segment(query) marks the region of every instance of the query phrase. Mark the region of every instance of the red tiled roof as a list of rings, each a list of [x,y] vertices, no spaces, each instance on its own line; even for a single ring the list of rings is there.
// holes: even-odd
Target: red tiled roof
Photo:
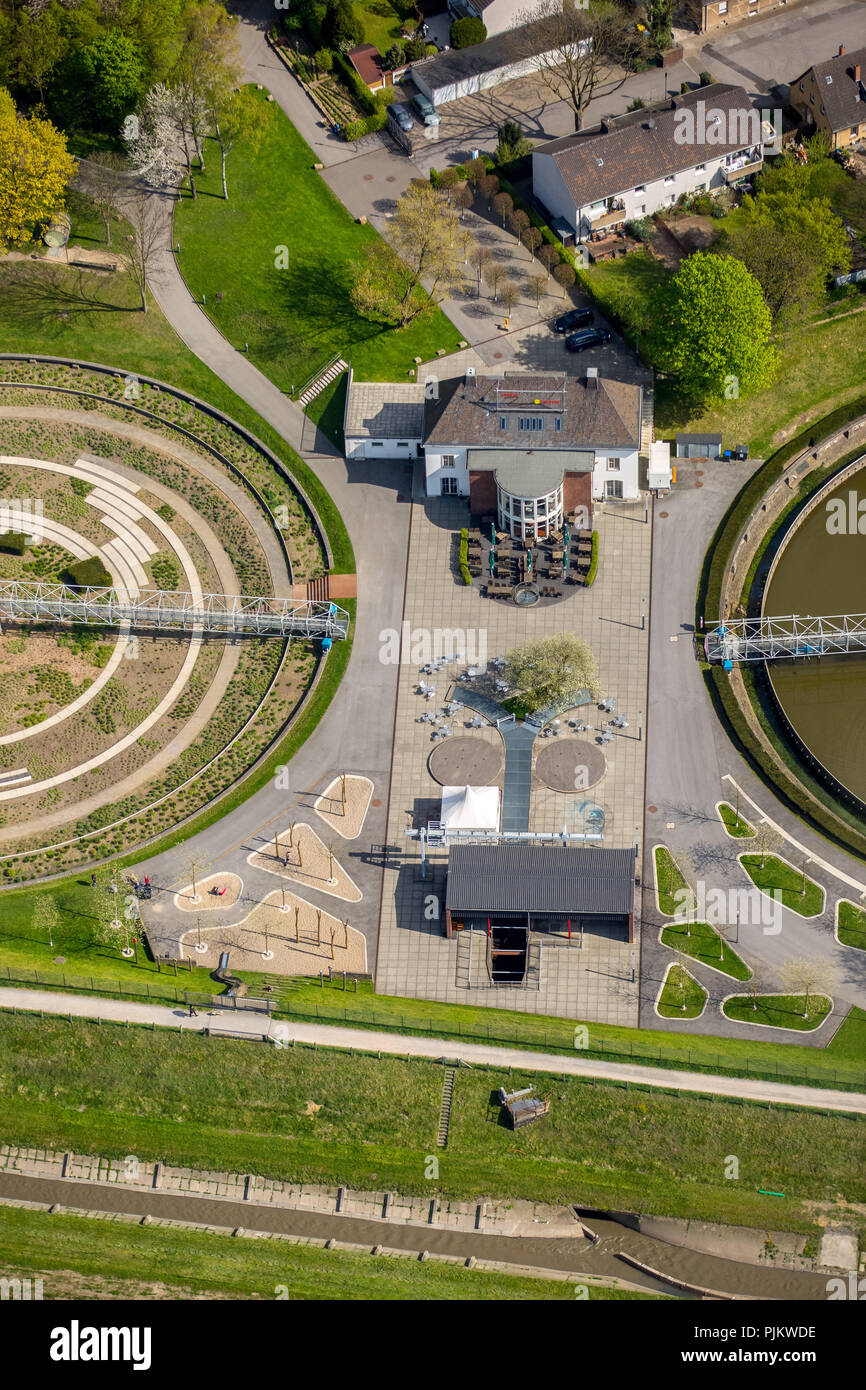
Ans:
[[[374,44],[364,44],[348,51],[347,56],[360,77],[368,86],[377,85],[382,82],[383,77],[381,56]]]

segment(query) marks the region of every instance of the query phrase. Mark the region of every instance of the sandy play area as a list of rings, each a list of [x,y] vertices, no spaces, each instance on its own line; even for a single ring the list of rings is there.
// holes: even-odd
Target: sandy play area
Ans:
[[[315,810],[325,823],[343,838],[349,840],[357,837],[363,825],[373,792],[373,782],[365,777],[347,774],[334,779],[315,803]]]
[[[330,968],[351,973],[366,973],[366,940],[360,932],[325,911],[320,911],[288,891],[284,894],[288,911],[281,911],[282,893],[278,889],[258,905],[238,924],[201,927],[201,940],[208,948],[206,952],[196,952],[197,928],[186,933],[181,943],[183,954],[199,966],[215,968],[221,952],[230,951],[230,970],[266,972],[282,975],[315,975]],[[267,945],[273,954],[272,960],[261,959]],[[333,956],[330,944],[333,931]]]
[[[241,896],[243,885],[241,878],[234,874],[226,872],[212,874],[197,881],[196,885],[199,901],[194,903],[192,884],[187,885],[175,895],[174,904],[181,910],[195,912],[217,909],[223,909],[234,906]],[[222,894],[215,890],[225,889]]]
[[[278,833],[265,850],[255,852],[248,857],[249,863],[302,885],[349,902],[360,901],[362,894],[334,855],[332,865],[327,847],[307,823],[298,822],[294,824],[291,843],[289,826]],[[332,867],[335,882],[328,881]]]

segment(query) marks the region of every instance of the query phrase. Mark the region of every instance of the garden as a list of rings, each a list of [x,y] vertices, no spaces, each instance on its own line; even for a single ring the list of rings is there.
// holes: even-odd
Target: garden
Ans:
[[[55,781],[45,792],[4,798],[0,831],[7,882],[61,869],[128,847],[131,838],[165,831],[233,785],[287,726],[313,676],[319,659],[311,644],[252,640],[240,646],[202,644],[189,668],[186,641],[143,636],[145,660],[120,661],[95,697],[54,727],[42,724],[96,682],[115,647],[84,628],[61,635],[29,628],[2,637],[7,668],[0,691],[5,733],[27,730],[26,750],[14,743],[0,747],[0,768],[26,766],[31,783]],[[257,483],[285,522],[297,565],[312,575],[323,572],[322,544],[315,520],[284,475],[229,422],[217,420],[188,402],[141,382],[135,409],[122,396],[122,378],[50,364],[7,363],[0,407],[81,408],[72,419],[21,418],[4,421],[4,443],[15,454],[69,466],[82,456],[117,460],[150,480],[153,493],[139,489],[139,501],[149,509],[134,523],[153,552],[148,568],[152,583],[178,585],[182,568],[156,523],[157,513],[193,564],[204,592],[225,591],[225,582],[252,594],[272,592],[272,575],[262,538],[279,526]],[[78,477],[71,488],[58,473],[5,463],[0,481],[6,493],[37,499],[47,518],[60,519],[94,547],[115,537],[87,498],[90,486]],[[4,577],[69,577],[74,567],[57,547],[25,546],[22,554],[6,553],[0,561]],[[97,759],[86,774],[63,780],[72,751],[83,761]],[[219,695],[201,726],[192,721],[203,701],[218,688]],[[244,489],[258,519],[253,526],[237,500]],[[135,433],[113,433],[111,423],[131,421],[137,421]],[[130,741],[126,736],[150,716],[147,734]],[[169,767],[161,759],[161,750],[170,744],[176,750]],[[224,578],[230,563],[236,579]]]

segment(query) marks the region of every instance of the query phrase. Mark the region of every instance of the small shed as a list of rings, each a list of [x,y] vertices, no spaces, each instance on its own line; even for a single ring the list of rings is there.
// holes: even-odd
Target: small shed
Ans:
[[[670,489],[672,478],[669,441],[659,440],[651,442],[647,480],[648,486],[651,491],[664,491]]]
[[[722,450],[722,434],[676,434],[676,457],[683,459],[720,459]]]

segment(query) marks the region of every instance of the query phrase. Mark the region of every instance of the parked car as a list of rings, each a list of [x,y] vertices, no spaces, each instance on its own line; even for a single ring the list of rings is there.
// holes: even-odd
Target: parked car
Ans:
[[[430,101],[422,93],[417,93],[412,99],[414,105],[424,125],[438,125],[440,122],[440,116]]]
[[[572,334],[564,340],[566,347],[569,351],[576,352],[603,345],[611,341],[612,334],[606,329],[596,327]]]
[[[395,119],[401,130],[407,132],[413,130],[414,122],[406,104],[394,104],[391,108]]]
[[[573,309],[558,317],[553,324],[553,331],[559,334],[565,334],[572,333],[576,330],[593,324],[594,318],[593,310],[587,308],[582,309]]]

